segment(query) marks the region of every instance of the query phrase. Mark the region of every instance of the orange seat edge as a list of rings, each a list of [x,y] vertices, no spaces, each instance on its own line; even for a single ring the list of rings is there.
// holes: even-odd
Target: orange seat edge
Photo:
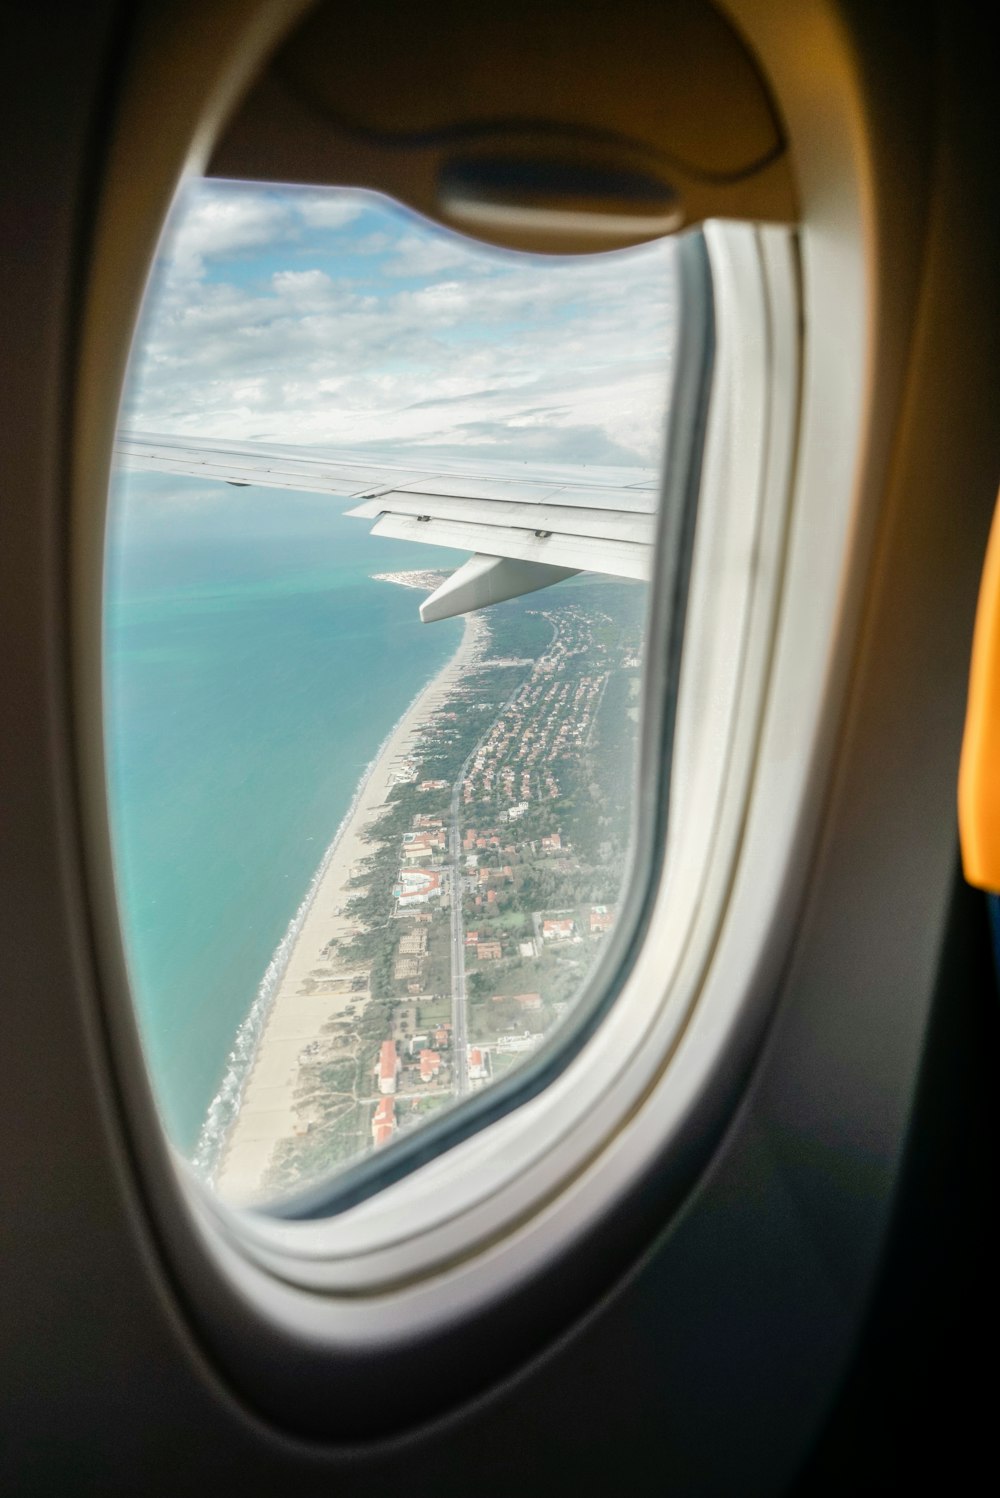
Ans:
[[[990,531],[977,608],[970,669],[969,691],[959,773],[958,794],[959,831],[964,875],[971,885],[1000,894],[1000,504],[999,500]]]

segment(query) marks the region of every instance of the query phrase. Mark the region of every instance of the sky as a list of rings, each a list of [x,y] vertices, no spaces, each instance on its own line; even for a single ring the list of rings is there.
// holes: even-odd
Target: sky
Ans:
[[[437,228],[377,195],[354,191],[195,181],[182,188],[161,244],[135,342],[120,424],[127,429],[163,435],[277,442],[474,459],[656,465],[662,442],[675,314],[674,250],[670,242],[576,260],[496,252]]]

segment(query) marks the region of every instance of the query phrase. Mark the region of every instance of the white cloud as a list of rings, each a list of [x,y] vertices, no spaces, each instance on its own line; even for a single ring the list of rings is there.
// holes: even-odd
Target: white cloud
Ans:
[[[356,220],[363,211],[364,204],[359,195],[347,196],[335,188],[323,192],[301,191],[295,194],[294,211],[305,224],[311,227],[332,230],[339,229]]]
[[[290,293],[294,296],[305,294],[312,295],[318,292],[326,293],[331,289],[332,283],[329,275],[317,268],[301,271],[292,270],[276,272],[272,277],[272,285],[279,296]]]
[[[327,273],[318,269],[288,270],[274,273],[271,279],[271,286],[274,296],[284,315],[290,314],[301,316],[313,313],[329,311],[336,301],[336,289],[333,281]]]
[[[217,259],[275,244],[289,237],[294,223],[287,202],[261,192],[241,192],[228,188],[211,192],[190,183],[182,192],[172,213],[161,251],[161,261],[169,274],[183,280],[200,277],[207,259]]]
[[[403,234],[394,245],[394,254],[385,261],[384,270],[390,276],[414,278],[438,274],[442,271],[460,266],[482,269],[482,263],[471,257],[464,243],[429,229],[423,233],[414,232]]]
[[[146,309],[134,376],[126,393],[124,423],[142,430],[181,435],[348,445],[393,441],[400,444],[601,461],[654,462],[661,443],[673,320],[672,247],[576,261],[499,256],[430,230],[424,236],[411,216],[388,211],[372,196],[206,185],[190,189],[175,218],[175,235]],[[425,284],[401,285],[404,276]]]

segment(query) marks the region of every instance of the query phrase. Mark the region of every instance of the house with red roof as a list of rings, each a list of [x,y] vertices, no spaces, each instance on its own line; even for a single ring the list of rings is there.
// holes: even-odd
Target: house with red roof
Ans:
[[[421,1049],[419,1057],[420,1077],[421,1082],[427,1083],[437,1077],[441,1066],[441,1054],[433,1049]]]
[[[575,929],[575,923],[571,917],[542,920],[542,935],[544,941],[567,940],[572,939]]]
[[[396,1130],[395,1103],[393,1097],[385,1097],[380,1100],[375,1109],[372,1120],[371,1128],[374,1145],[377,1149],[389,1141]]]
[[[391,1040],[386,1040],[381,1044],[377,1066],[378,1085],[380,1093],[388,1095],[395,1093],[400,1065],[395,1042]]]

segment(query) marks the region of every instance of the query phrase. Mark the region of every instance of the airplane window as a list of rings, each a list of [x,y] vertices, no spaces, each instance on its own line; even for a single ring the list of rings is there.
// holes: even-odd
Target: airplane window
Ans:
[[[120,913],[139,1023],[156,1099],[173,1146],[228,1203],[268,1204],[374,1156],[388,1160],[400,1144],[535,1061],[589,994],[588,980],[636,896],[628,887],[650,570],[676,312],[676,247],[668,242],[599,256],[552,258],[500,253],[442,232],[371,193],[196,182],[181,193],[153,271],[123,401],[106,552],[105,665],[109,789]]]

